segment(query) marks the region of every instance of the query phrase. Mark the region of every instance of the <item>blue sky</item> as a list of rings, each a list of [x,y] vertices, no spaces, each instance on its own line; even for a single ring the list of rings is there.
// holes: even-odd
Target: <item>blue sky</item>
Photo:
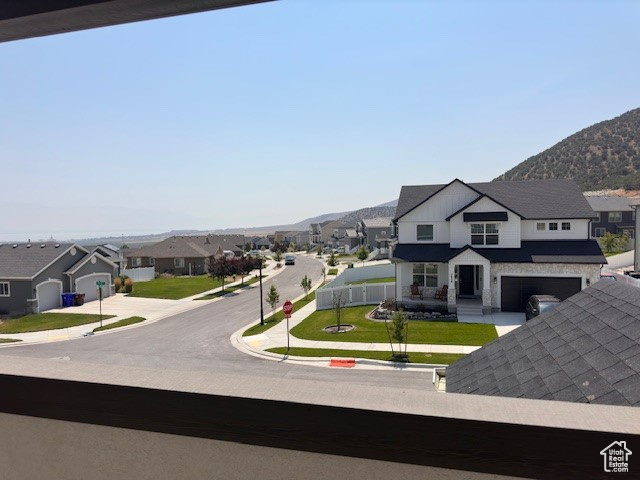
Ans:
[[[638,47],[640,43],[640,4],[631,1],[571,2],[283,1],[0,44],[0,153],[3,207],[0,241],[53,236],[60,239],[108,234],[141,234],[183,228],[210,229],[292,223],[314,215],[375,205],[397,197],[402,184],[445,183],[456,177],[469,181],[487,181],[584,127],[640,106]]]

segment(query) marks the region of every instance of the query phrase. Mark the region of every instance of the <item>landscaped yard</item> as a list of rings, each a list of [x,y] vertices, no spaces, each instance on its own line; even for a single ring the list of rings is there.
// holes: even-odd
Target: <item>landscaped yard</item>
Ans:
[[[122,327],[133,324],[142,322],[146,320],[145,318],[137,316],[133,316],[135,317],[130,317],[104,326],[95,328],[92,332],[97,332],[117,328]]]
[[[99,315],[91,314],[59,313],[41,313],[28,315],[9,320],[5,320],[0,323],[0,333],[24,333],[64,328],[97,322],[101,319]],[[103,319],[113,318],[115,315],[102,315]]]
[[[282,310],[273,315],[273,314],[265,317],[265,325],[257,324],[249,328],[243,333],[243,337],[259,334],[276,325],[285,318]],[[308,294],[308,298],[305,300],[304,298],[293,303],[293,311],[295,312],[309,303],[315,300],[315,290]]]
[[[207,275],[199,275],[197,276],[189,276],[170,278],[158,278],[145,282],[139,282],[134,284],[132,293],[128,294],[128,296],[138,297],[172,299],[177,300],[210,290],[221,286],[222,282]],[[225,285],[233,281],[232,277],[225,280]]]
[[[230,287],[225,287],[224,292],[222,291],[215,292],[195,299],[196,300],[210,300],[244,288],[259,281],[259,278],[254,277],[249,280],[245,280],[244,285],[238,285]],[[263,275],[263,281],[268,275]]]
[[[380,360],[391,361],[391,351],[368,351],[350,350],[328,349],[295,348],[291,348],[287,351],[287,347],[279,347],[266,350],[273,353],[286,354],[293,356],[318,357],[347,358],[360,358]],[[420,352],[409,352],[409,363],[450,364],[463,357],[463,354],[428,353]]]
[[[369,283],[393,283],[397,280],[396,279],[395,277],[387,277],[383,278],[379,278],[364,280],[351,282],[347,282],[346,285],[352,285]]]
[[[388,342],[388,335],[384,322],[375,322],[366,318],[367,313],[372,310],[372,306],[347,307],[342,310],[341,323],[355,325],[355,329],[345,333],[333,334],[321,330],[325,327],[336,323],[334,309],[316,311],[291,330],[291,334],[300,339],[330,341],[380,343]],[[408,329],[408,343],[419,344],[465,345],[479,346],[497,338],[497,333],[494,325],[450,322],[416,321],[410,321]]]

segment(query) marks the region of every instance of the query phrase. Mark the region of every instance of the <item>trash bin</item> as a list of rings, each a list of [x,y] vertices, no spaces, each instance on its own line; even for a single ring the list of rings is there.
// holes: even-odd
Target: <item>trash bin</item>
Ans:
[[[80,306],[84,304],[85,294],[83,293],[75,293],[74,296],[74,303],[76,306]]]
[[[73,306],[74,298],[74,293],[63,293],[62,296],[62,306],[64,307],[68,307]]]
[[[353,263],[349,263],[348,266],[348,268],[354,268],[354,267]]]

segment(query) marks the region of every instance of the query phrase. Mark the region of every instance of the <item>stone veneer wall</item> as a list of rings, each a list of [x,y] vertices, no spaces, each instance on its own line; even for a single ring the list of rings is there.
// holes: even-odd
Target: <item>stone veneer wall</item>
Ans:
[[[498,288],[500,284],[500,276],[541,276],[545,275],[552,276],[579,277],[583,278],[583,283],[582,288],[586,287],[584,279],[588,279],[592,285],[600,279],[600,272],[601,266],[598,264],[581,264],[537,263],[492,263],[490,269],[491,295],[492,307],[499,310],[501,303],[498,294]],[[498,277],[498,284],[494,286],[493,281],[493,277]]]

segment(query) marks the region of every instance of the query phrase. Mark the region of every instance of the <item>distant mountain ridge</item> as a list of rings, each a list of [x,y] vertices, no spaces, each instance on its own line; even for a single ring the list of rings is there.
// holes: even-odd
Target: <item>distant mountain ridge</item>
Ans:
[[[555,178],[573,178],[583,190],[593,190],[623,188],[628,189],[640,189],[640,107],[612,119],[597,123],[570,136],[548,149],[524,161],[494,180],[527,180]]]
[[[346,215],[340,218],[342,221],[355,224],[357,222],[364,219],[369,219],[385,217],[389,217],[393,218],[395,216],[396,206],[379,206],[377,207],[371,207],[357,210]]]

